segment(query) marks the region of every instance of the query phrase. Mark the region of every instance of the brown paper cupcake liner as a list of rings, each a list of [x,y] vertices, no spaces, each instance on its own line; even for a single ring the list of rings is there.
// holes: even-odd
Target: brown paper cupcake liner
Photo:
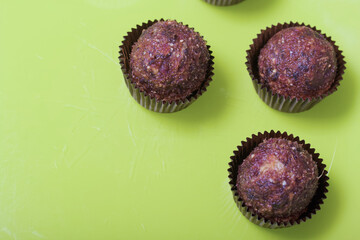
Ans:
[[[282,24],[279,23],[275,26],[268,27],[264,30],[261,30],[261,33],[257,35],[257,38],[253,39],[253,43],[247,51],[246,63],[247,69],[251,77],[256,92],[265,103],[274,109],[284,112],[295,113],[305,111],[311,108],[327,96],[336,91],[342,79],[342,76],[346,68],[345,65],[344,57],[335,42],[328,37],[315,27],[312,27],[303,23],[295,23],[291,22]],[[268,87],[264,86],[260,81],[258,66],[258,58],[260,51],[271,37],[281,30],[291,27],[295,27],[297,26],[306,26],[323,35],[333,46],[336,53],[337,63],[337,73],[334,82],[328,91],[319,97],[303,99],[299,98],[284,97],[271,91]]]
[[[320,210],[320,206],[326,198],[327,188],[329,186],[328,181],[327,172],[325,169],[326,165],[322,163],[322,159],[320,158],[318,153],[315,153],[315,149],[311,148],[310,144],[306,144],[304,140],[300,140],[299,137],[294,137],[291,133],[289,136],[287,132],[274,132],[273,130],[269,132],[259,133],[248,138],[244,141],[241,142],[241,146],[238,146],[236,151],[234,151],[234,155],[230,157],[231,161],[229,164],[230,168],[228,169],[231,189],[235,203],[244,216],[249,219],[253,223],[262,227],[275,229],[276,228],[281,228],[288,227],[299,224],[306,221],[307,219],[311,219],[312,215],[316,214],[316,211]],[[297,142],[303,145],[303,148],[310,153],[313,159],[317,164],[319,174],[318,187],[314,196],[307,208],[307,211],[300,216],[296,221],[276,222],[258,216],[251,207],[247,207],[239,195],[236,185],[238,172],[238,168],[246,157],[250,154],[253,149],[266,139],[270,138],[281,138]]]
[[[204,0],[204,1],[213,5],[220,6],[228,6],[236,4],[241,2],[245,0]]]
[[[164,113],[170,113],[174,112],[179,111],[187,107],[195,101],[199,97],[204,93],[212,80],[213,72],[213,59],[212,52],[209,45],[206,45],[210,55],[210,59],[208,64],[208,68],[205,80],[200,88],[191,95],[187,97],[183,100],[179,100],[170,102],[166,101],[158,100],[149,96],[144,92],[137,88],[136,85],[132,81],[130,73],[130,57],[132,46],[138,39],[141,35],[143,31],[154,24],[159,21],[165,21],[162,19],[159,20],[149,21],[146,23],[142,23],[142,25],[137,25],[136,28],[132,28],[127,34],[122,42],[119,53],[120,54],[119,58],[121,69],[123,73],[125,82],[128,88],[130,93],[137,102],[145,108],[155,112]]]

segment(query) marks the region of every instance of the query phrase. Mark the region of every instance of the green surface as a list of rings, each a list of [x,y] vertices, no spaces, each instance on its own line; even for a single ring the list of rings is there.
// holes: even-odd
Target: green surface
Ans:
[[[360,116],[359,81],[360,75],[359,16],[360,4],[359,0],[301,0],[249,0],[231,7],[215,7],[199,0],[117,0],[49,1],[45,0],[23,1],[0,0],[0,239],[215,239],[356,239],[360,233],[358,224],[360,167],[358,156],[358,142]],[[287,229],[275,230],[263,229],[249,222],[238,210],[233,201],[228,182],[227,171],[229,158],[236,146],[253,133],[271,129],[285,131],[299,136],[312,144],[323,158],[329,172],[330,182],[328,197],[320,212],[306,223]],[[140,23],[155,18],[176,19],[192,26],[203,35],[215,54],[215,76],[207,92],[186,110],[172,114],[159,114],[148,111],[135,102],[126,88],[118,62],[118,48],[126,32]],[[343,51],[347,62],[347,69],[338,91],[307,112],[296,114],[288,114],[275,111],[264,104],[256,94],[245,67],[245,51],[260,29],[283,21],[300,21],[316,26],[334,39]]]

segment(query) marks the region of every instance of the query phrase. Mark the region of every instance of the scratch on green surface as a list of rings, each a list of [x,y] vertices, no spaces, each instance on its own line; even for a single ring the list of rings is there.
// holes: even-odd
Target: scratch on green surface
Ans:
[[[126,126],[128,126],[128,130],[131,140],[135,147],[136,146],[137,146],[136,142],[135,137],[132,132],[129,122],[128,121],[128,125]]]
[[[329,168],[327,175],[331,174],[330,173],[331,167],[332,169],[333,161],[334,161],[337,148],[338,143],[338,139],[336,139],[336,141],[333,154],[331,162]]]
[[[33,235],[41,239],[46,239],[46,237],[35,230],[33,230],[32,233]]]
[[[117,65],[117,66],[119,65],[117,61],[115,61],[112,57],[111,58],[109,54],[105,53],[105,52],[94,45],[90,43],[84,39],[81,39],[80,37],[80,39],[84,44],[90,48],[95,50],[105,57],[106,58],[111,62]],[[121,69],[119,68],[118,68],[119,70]]]

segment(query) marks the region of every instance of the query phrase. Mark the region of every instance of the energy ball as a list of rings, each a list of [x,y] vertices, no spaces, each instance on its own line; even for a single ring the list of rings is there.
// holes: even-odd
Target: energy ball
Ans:
[[[303,27],[291,27],[280,31],[271,38],[261,50],[258,60],[258,65],[260,82],[269,88],[274,92],[285,97],[298,98],[304,99],[309,98],[318,97],[327,92],[330,88],[335,79],[337,68],[337,63],[335,50],[330,42],[326,40],[324,36],[310,28],[302,26]]]
[[[313,198],[318,186],[318,170],[316,162],[312,158],[312,157],[307,151],[303,149],[302,145],[295,142],[280,138],[272,138],[265,140],[256,147],[243,162],[239,167],[236,186],[239,194],[245,205],[252,208],[257,215],[266,219],[277,222],[294,221],[298,219],[307,209],[307,207]]]
[[[134,84],[142,91],[151,97],[159,100],[171,102],[185,99],[201,88],[206,78],[210,57],[205,41],[199,34],[192,29],[182,24],[172,20],[160,21],[143,31],[137,42],[133,45],[130,57],[130,75]]]

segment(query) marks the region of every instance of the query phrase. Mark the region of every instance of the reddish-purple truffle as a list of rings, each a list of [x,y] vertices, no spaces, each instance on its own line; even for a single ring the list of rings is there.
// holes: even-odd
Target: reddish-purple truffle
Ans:
[[[130,57],[130,73],[132,80],[136,87],[143,91],[149,96],[158,100],[171,102],[178,100],[183,100],[192,95],[201,88],[205,81],[209,63],[210,55],[205,42],[201,36],[192,29],[180,23],[170,20],[165,21],[160,21],[151,26],[143,32],[137,42],[133,45]]]
[[[271,221],[282,222],[297,220],[306,210],[316,191],[318,186],[318,170],[317,165],[310,154],[299,143],[280,138],[269,138],[271,139],[265,140],[256,147],[243,162],[239,167],[236,186],[238,190],[239,195],[244,202],[246,206],[251,207],[257,215]]]
[[[261,50],[258,60],[259,75],[261,83],[268,87],[274,92],[286,97],[307,98],[319,97],[330,89],[335,79],[337,68],[337,63],[335,50],[330,42],[326,40],[324,36],[315,31],[310,28],[302,26],[303,27],[292,27],[282,30],[274,35]]]

